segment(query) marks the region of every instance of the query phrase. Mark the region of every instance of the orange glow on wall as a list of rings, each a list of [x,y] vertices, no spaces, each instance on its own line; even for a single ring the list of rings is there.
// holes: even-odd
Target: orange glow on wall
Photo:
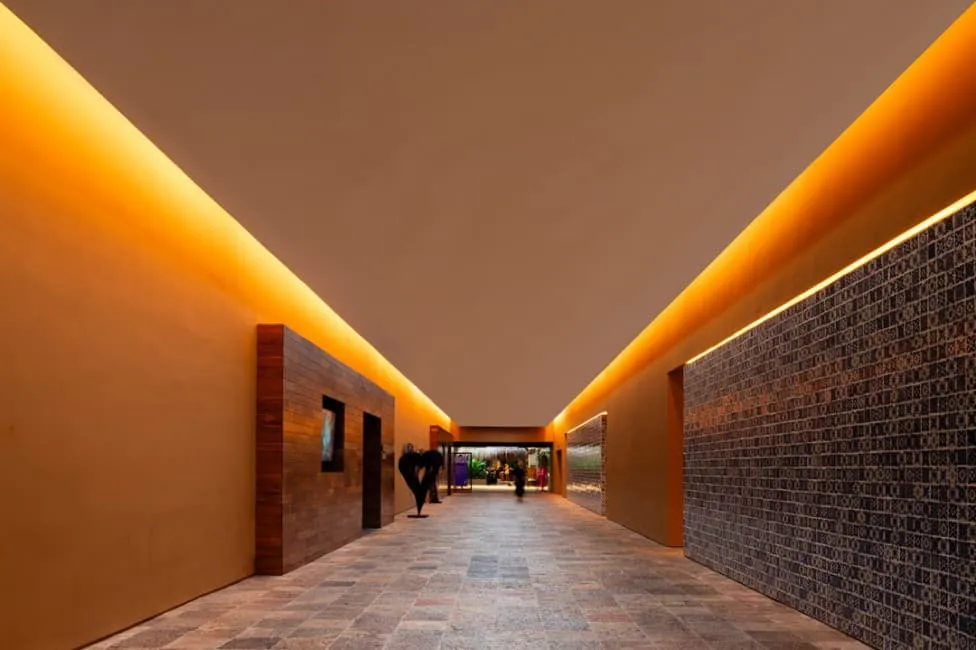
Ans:
[[[937,213],[874,250],[800,294],[762,316],[718,343],[690,359],[686,363],[690,364],[705,356],[763,323],[818,292],[904,242],[947,218],[976,201],[976,191],[975,191],[944,208]]]
[[[857,212],[882,190],[910,172],[917,165],[976,124],[976,38],[976,6],[971,7],[940,37],[730,244],[672,303],[665,308],[551,423],[560,432],[603,406],[611,392],[647,365],[723,313],[755,287]],[[697,356],[702,350],[688,350],[688,357]]]
[[[565,432],[567,434],[572,433],[585,426],[591,422],[599,418],[607,415],[607,411],[603,411],[596,414],[582,422]]]
[[[438,424],[450,428],[449,417],[195,183],[68,64],[8,9],[0,4],[0,138],[5,153],[0,158],[0,172],[20,185],[22,191],[44,196],[51,203],[74,204],[77,195],[116,206],[119,211],[88,215],[94,228],[141,230],[141,246],[156,252],[163,251],[180,259],[187,272],[201,275],[201,281],[213,282],[248,305],[268,305],[268,321],[284,311],[293,316],[287,324],[399,398],[440,418]],[[132,214],[132,220],[122,224],[116,220],[118,213]],[[222,267],[219,277],[211,270],[216,266]]]

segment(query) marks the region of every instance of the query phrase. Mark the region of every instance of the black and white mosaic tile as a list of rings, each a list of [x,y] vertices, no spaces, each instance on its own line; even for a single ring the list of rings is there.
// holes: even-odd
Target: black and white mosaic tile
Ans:
[[[976,649],[976,209],[969,206],[685,368],[685,547],[687,556],[878,648]]]
[[[601,515],[605,514],[605,488],[606,414],[600,414],[566,433],[567,465],[567,498],[579,505]]]

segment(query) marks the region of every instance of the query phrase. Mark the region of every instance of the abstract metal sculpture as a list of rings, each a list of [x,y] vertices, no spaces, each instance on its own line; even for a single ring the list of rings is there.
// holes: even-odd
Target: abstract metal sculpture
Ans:
[[[435,450],[428,450],[422,454],[412,451],[408,451],[403,454],[398,462],[398,468],[406,483],[415,497],[417,515],[407,515],[411,518],[424,518],[428,516],[421,513],[424,504],[432,486],[437,479],[438,474],[444,464],[443,455]],[[420,470],[423,470],[423,476],[420,475]]]
[[[439,474],[445,466],[445,460],[442,453],[436,450],[429,450],[423,453],[425,470],[424,483],[426,486],[432,503],[441,503],[438,497],[437,490],[437,482]]]

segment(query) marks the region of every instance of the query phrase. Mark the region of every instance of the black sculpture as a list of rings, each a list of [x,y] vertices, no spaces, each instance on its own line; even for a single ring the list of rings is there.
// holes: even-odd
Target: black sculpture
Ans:
[[[431,488],[437,478],[438,473],[444,464],[443,455],[435,450],[430,450],[421,454],[414,451],[409,451],[403,454],[398,463],[398,468],[408,486],[415,497],[417,515],[407,515],[411,518],[425,518],[429,515],[420,514]],[[422,468],[424,472],[422,477],[418,474]]]
[[[439,474],[442,470],[445,464],[443,456],[438,450],[428,450],[422,454],[424,458],[425,474],[425,479],[424,483],[427,487],[428,493],[432,503],[441,503],[438,497],[436,486]],[[431,480],[427,480],[429,474]]]

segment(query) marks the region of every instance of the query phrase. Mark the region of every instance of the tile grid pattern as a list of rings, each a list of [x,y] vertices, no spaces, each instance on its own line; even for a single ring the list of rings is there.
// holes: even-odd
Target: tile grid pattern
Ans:
[[[601,414],[566,433],[567,467],[566,496],[575,503],[601,515],[605,514],[606,487],[605,483],[607,414]]]
[[[970,206],[685,368],[685,542],[687,556],[879,648],[976,648],[976,255],[976,209]]]
[[[665,548],[554,495],[529,493],[521,503],[510,495],[459,495],[432,509],[430,519],[419,521],[398,517],[397,521],[282,577],[258,576],[202,598],[94,646],[89,650],[121,649],[213,650],[217,649],[338,650],[375,648],[422,650],[591,650],[604,649],[689,650],[864,650],[864,646],[823,625],[684,558],[679,550]]]

